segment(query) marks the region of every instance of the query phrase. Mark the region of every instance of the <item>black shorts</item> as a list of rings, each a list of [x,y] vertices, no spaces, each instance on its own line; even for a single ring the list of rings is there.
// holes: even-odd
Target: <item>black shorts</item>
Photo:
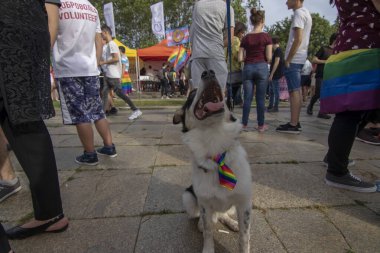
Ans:
[[[311,85],[311,75],[301,75],[301,84],[302,88],[304,86],[310,87]]]

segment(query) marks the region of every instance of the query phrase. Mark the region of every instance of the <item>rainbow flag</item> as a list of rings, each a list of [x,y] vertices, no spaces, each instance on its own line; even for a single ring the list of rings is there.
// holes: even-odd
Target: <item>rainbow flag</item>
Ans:
[[[218,162],[218,169],[219,181],[220,185],[228,189],[228,190],[232,190],[236,187],[237,179],[235,175],[231,169],[225,164],[225,158],[226,152],[224,152],[224,153],[220,155],[216,155],[213,159],[217,164]]]
[[[321,113],[337,113],[347,111],[353,111],[377,109],[380,108],[380,49],[357,49],[343,52],[330,56],[325,65],[324,72],[324,81],[321,90],[321,105],[320,107]]]
[[[132,93],[132,81],[130,77],[128,72],[126,71],[124,71],[123,76],[121,79],[121,85],[123,93],[127,95],[131,93]]]
[[[169,62],[172,64],[173,64],[175,71],[179,71],[186,63],[189,57],[189,54],[186,48],[182,46],[179,46],[178,50],[176,50],[169,56],[168,61]]]

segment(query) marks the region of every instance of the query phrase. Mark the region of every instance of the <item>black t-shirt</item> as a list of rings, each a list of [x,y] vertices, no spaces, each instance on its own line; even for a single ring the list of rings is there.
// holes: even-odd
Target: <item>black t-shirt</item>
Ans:
[[[274,51],[273,55],[270,68],[270,72],[272,71],[274,64],[276,56],[280,58],[279,64],[273,76],[274,81],[275,80],[279,79],[283,76],[284,68],[284,57],[282,51],[280,47],[279,47]]]
[[[322,60],[327,60],[332,53],[333,53],[333,49],[328,46],[323,46],[325,47],[321,47],[318,52],[317,52],[315,56],[319,59]],[[318,78],[323,78],[323,72],[325,64],[317,64],[316,75],[315,77]]]

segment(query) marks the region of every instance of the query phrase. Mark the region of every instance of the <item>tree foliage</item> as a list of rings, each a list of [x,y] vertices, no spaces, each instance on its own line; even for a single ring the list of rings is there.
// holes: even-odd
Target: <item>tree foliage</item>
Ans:
[[[332,33],[336,32],[336,24],[331,25],[328,20],[321,16],[317,13],[313,13],[311,14],[313,22],[310,38],[308,53],[309,57],[311,57],[315,55],[319,49],[321,47],[329,44],[329,39]],[[291,18],[286,17],[284,20],[276,22],[275,24],[267,28],[268,33],[272,36],[278,36],[280,40],[280,46],[285,49],[291,25]]]
[[[98,9],[101,21],[104,23],[103,9],[103,5],[112,1],[114,8],[115,26],[117,38],[119,39],[128,46],[134,48],[140,48],[150,46],[155,44],[158,42],[158,38],[153,34],[151,27],[151,15],[150,6],[158,2],[157,0],[91,0],[92,4]],[[169,0],[163,0],[164,7],[165,23],[166,29],[175,28],[191,24],[191,19],[192,7],[195,1]],[[234,9],[236,21],[247,22],[245,10],[241,5],[243,0],[235,0],[230,2]],[[249,0],[248,3],[249,7],[255,6],[258,0]]]
[[[141,48],[153,45],[157,43],[158,39],[153,33],[151,27],[151,15],[150,6],[158,2],[158,0],[91,0],[92,4],[98,9],[102,23],[104,23],[103,9],[103,5],[112,1],[114,6],[114,12],[117,38],[131,48]],[[180,27],[191,24],[191,19],[192,7],[195,1],[169,0],[163,0],[164,5],[165,25],[167,29]],[[321,46],[327,44],[330,36],[336,29],[337,24],[331,26],[329,22],[318,14],[312,13],[313,24],[310,42],[309,55],[314,55]],[[288,38],[291,21],[290,17],[277,22],[273,25],[265,28],[269,34],[279,36],[282,48],[285,48]],[[235,21],[240,21],[247,24],[246,8],[257,7],[260,1],[256,0],[247,0],[247,6],[242,6],[243,0],[234,0],[230,2],[234,9],[235,15]]]

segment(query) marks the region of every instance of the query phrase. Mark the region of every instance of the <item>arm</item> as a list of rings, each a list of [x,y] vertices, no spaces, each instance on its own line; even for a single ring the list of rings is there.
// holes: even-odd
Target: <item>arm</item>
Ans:
[[[231,39],[230,37],[231,41],[231,46],[233,46],[233,39],[234,31],[234,27],[231,27],[230,29],[231,35]],[[228,45],[228,34],[226,30],[226,36],[224,38],[224,47],[227,47]]]
[[[245,49],[241,47],[240,46],[238,56],[238,60],[239,62],[243,62],[245,57]]]
[[[279,65],[280,59],[280,57],[275,57],[274,63],[272,69],[272,70],[270,74],[269,79],[271,81],[273,78],[274,74],[277,69]]]
[[[322,60],[320,59],[316,56],[315,55],[312,59],[312,63],[319,64],[325,64],[326,62],[326,60]]]
[[[372,2],[374,5],[377,11],[380,13],[380,0],[372,0]]]
[[[270,63],[272,58],[272,49],[273,45],[271,44],[269,45],[267,45],[265,51],[266,59],[268,63]]]
[[[57,36],[58,31],[59,19],[59,10],[58,5],[49,3],[45,3],[45,7],[48,15],[48,24],[50,36],[50,40],[51,48],[54,46]]]
[[[106,64],[110,64],[117,63],[119,60],[119,55],[116,53],[112,53],[111,56],[112,54],[112,58],[110,60],[106,61],[101,61],[100,63],[101,65]]]
[[[285,66],[288,67],[289,67],[290,63],[297,51],[302,42],[303,29],[299,28],[295,27],[297,28],[293,28],[294,30],[294,40],[292,44],[291,48],[286,60],[285,61]]]
[[[122,68],[121,74],[121,78],[120,76],[121,80],[123,78],[124,70],[126,69],[126,65],[127,64],[123,63],[122,64],[121,70]]]
[[[95,40],[96,54],[97,63],[99,66],[101,61],[103,48],[102,43],[101,33],[96,33],[95,38]]]

